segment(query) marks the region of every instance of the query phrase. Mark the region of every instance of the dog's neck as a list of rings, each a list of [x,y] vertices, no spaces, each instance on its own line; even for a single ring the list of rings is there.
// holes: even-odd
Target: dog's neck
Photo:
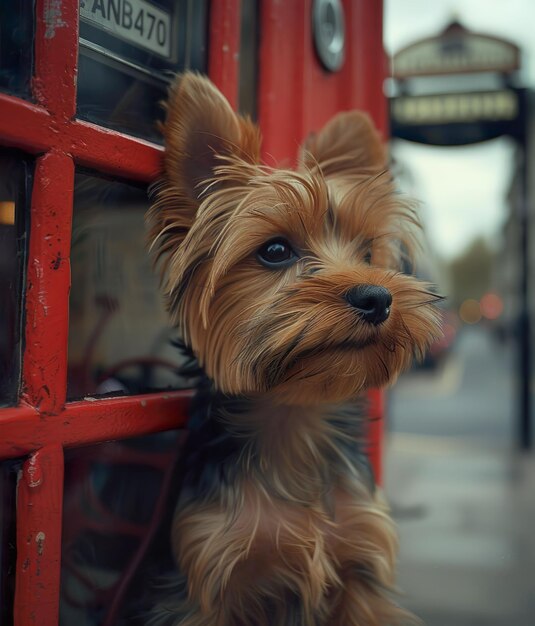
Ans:
[[[242,452],[239,459],[243,474],[260,483],[266,491],[277,497],[309,505],[328,499],[328,488],[337,482],[337,478],[348,473],[362,476],[365,459],[359,447],[364,424],[362,403],[354,402],[344,407],[283,405],[278,402],[278,398],[265,394],[256,397],[228,398],[214,392],[209,416],[216,418],[231,437],[239,439]]]

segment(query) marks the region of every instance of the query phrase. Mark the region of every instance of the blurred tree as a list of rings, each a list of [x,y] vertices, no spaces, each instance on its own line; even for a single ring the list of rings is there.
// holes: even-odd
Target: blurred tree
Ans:
[[[449,270],[451,291],[449,295],[451,304],[457,307],[466,299],[471,298],[478,300],[491,288],[492,270],[495,253],[483,237],[478,237],[467,247],[465,251],[449,264]]]

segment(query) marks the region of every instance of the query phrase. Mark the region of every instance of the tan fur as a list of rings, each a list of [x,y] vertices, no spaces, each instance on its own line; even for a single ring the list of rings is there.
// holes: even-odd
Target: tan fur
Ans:
[[[395,623],[403,614],[379,589],[390,589],[394,580],[395,532],[384,506],[364,493],[336,493],[337,509],[331,519],[322,509],[313,507],[305,509],[283,501],[274,501],[251,485],[243,485],[244,501],[239,515],[229,515],[229,508],[215,506],[181,512],[177,517],[174,533],[177,560],[187,573],[190,594],[199,603],[201,616],[192,619],[191,624],[205,623],[196,620],[208,619],[207,623],[222,625],[240,623],[270,626],[279,623],[255,599],[273,598],[284,615],[285,594],[289,590],[305,599],[304,624],[314,624],[318,616],[328,625]],[[369,585],[365,581],[365,575],[370,577]]]
[[[198,498],[177,511],[173,534],[175,557],[188,582],[190,610],[176,623],[185,626],[384,626],[402,622],[407,617],[392,601],[396,535],[384,506],[365,484],[351,458],[344,451],[342,426],[333,418],[332,404],[352,401],[365,390],[391,381],[430,345],[439,332],[434,296],[426,285],[399,271],[401,261],[414,250],[417,220],[412,203],[396,193],[378,136],[366,115],[354,111],[338,115],[304,145],[298,171],[273,169],[259,163],[260,137],[255,126],[235,114],[213,84],[196,74],[186,74],[170,92],[166,125],[163,129],[166,145],[165,172],[148,218],[152,247],[160,263],[170,314],[218,391],[248,399],[250,410],[225,416],[225,427],[244,442],[236,481],[213,498]],[[362,322],[343,297],[350,288],[362,284],[381,285],[389,290],[393,299],[390,317],[378,327]],[[274,237],[285,237],[299,253],[299,261],[285,270],[267,270],[256,258],[257,249]],[[300,598],[300,616],[291,613],[293,597]]]

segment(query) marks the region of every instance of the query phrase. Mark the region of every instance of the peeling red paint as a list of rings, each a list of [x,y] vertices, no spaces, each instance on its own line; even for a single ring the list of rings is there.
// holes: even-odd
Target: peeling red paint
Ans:
[[[51,113],[61,119],[70,119],[75,116],[76,108],[75,78],[77,70],[78,44],[78,21],[79,3],[72,0],[36,0],[35,71],[35,76],[32,86],[35,99]]]
[[[39,531],[36,536],[35,540],[37,545],[37,552],[38,556],[43,556],[45,544],[46,535],[43,531]]]
[[[46,27],[44,35],[45,39],[49,39],[55,37],[57,28],[64,28],[68,25],[67,22],[62,19],[62,7],[63,3],[62,0],[45,0],[43,10],[44,8],[44,22]]]
[[[24,474],[28,487],[33,488],[38,487],[42,482],[43,477],[42,473],[42,469],[40,465],[38,452],[31,455],[26,464],[26,470]]]

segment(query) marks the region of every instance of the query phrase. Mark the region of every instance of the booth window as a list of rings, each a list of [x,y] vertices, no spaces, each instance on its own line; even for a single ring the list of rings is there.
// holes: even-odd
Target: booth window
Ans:
[[[238,106],[240,113],[247,115],[256,122],[258,118],[257,101],[258,67],[258,48],[260,37],[259,22],[260,11],[259,0],[250,0],[242,3],[240,19],[240,56]]]
[[[173,344],[178,332],[169,324],[158,282],[158,277],[149,259],[144,217],[149,204],[146,187],[106,179],[85,173],[78,173],[75,178],[75,185],[71,247],[71,267],[72,281],[69,312],[69,344],[68,399],[105,395],[128,395],[161,389],[182,387],[186,384],[179,376],[180,353]]]
[[[27,198],[30,187],[30,165],[24,157],[13,152],[0,151],[0,327],[0,406],[15,404],[17,400],[20,373],[22,342],[22,309],[23,281],[26,253],[26,234]]]
[[[160,141],[155,122],[163,117],[161,102],[165,99],[168,86],[176,71],[188,69],[206,72],[207,0],[161,0],[157,2],[140,0],[134,3],[80,1],[80,3],[80,36],[77,116],[83,119],[151,140]]]
[[[65,457],[65,482],[63,508],[62,562],[60,624],[83,624],[87,626],[111,626],[131,623],[129,617],[139,617],[150,608],[145,597],[147,585],[158,584],[157,573],[170,566],[169,546],[161,527],[172,515],[175,503],[170,494],[181,447],[182,432],[174,430],[153,435],[91,446],[67,451]],[[138,566],[142,560],[144,575],[139,576]]]
[[[19,460],[0,461],[0,593],[0,624],[11,624],[13,617],[13,600],[15,581],[16,555],[16,492],[17,478],[23,463]]]
[[[34,13],[34,4],[32,0],[21,2],[10,2],[6,1],[0,2],[0,90],[8,93],[26,98],[30,98],[30,83],[32,75],[33,65]]]

